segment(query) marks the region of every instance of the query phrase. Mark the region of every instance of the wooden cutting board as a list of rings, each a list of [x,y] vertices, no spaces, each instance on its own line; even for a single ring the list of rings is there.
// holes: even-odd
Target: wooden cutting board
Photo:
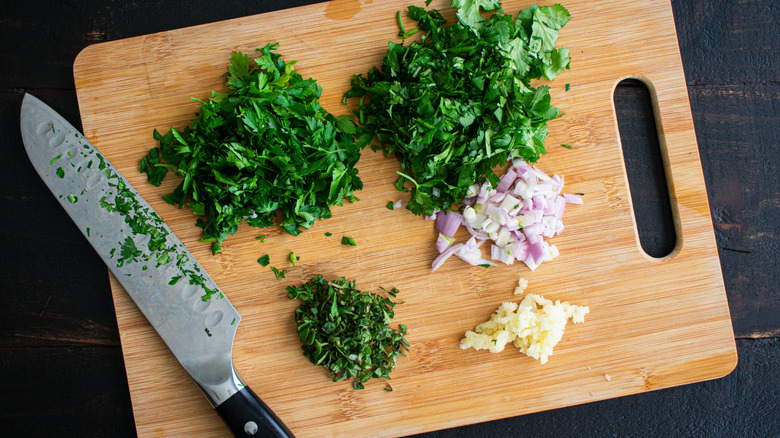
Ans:
[[[398,162],[366,149],[358,166],[365,185],[358,203],[334,208],[334,215],[296,238],[273,229],[255,230],[245,226],[223,244],[223,253],[213,257],[187,209],[178,210],[159,199],[177,183],[170,178],[161,188],[151,187],[137,170],[140,158],[155,145],[151,130],[185,126],[198,109],[190,97],[206,98],[212,89],[224,90],[223,77],[232,50],[250,52],[271,42],[280,42],[279,51],[306,77],[316,77],[323,88],[322,105],[336,115],[349,112],[340,100],[352,76],[380,63],[388,40],[398,40],[395,13],[416,2],[342,0],[94,45],[83,50],[73,67],[84,133],[155,208],[209,272],[243,316],[234,347],[235,368],[299,437],[346,436],[398,436],[503,418],[721,377],[736,367],[736,351],[669,0],[565,0],[573,18],[561,33],[558,45],[571,48],[573,67],[552,84],[553,103],[567,114],[550,125],[549,152],[538,164],[543,171],[565,175],[568,193],[584,193],[585,204],[566,209],[564,234],[551,240],[562,255],[531,273],[523,264],[486,269],[468,266],[455,258],[431,275],[435,236],[434,225],[404,210],[388,211],[386,203],[405,197],[393,188]],[[355,279],[360,290],[378,291],[380,286],[399,288],[405,304],[398,306],[394,323],[408,324],[411,349],[392,374],[393,393],[384,392],[385,381],[370,382],[365,390],[354,391],[347,382],[331,383],[324,369],[311,365],[301,353],[292,316],[297,304],[286,297],[285,286],[304,283],[317,274]],[[228,430],[113,277],[112,288],[137,429],[140,436],[228,436]],[[638,241],[612,100],[615,84],[630,76],[644,81],[652,92],[679,243],[670,256],[656,260],[642,253]],[[511,348],[499,354],[459,349],[459,340],[505,301],[520,301],[512,292],[520,276],[531,282],[527,291],[591,308],[584,324],[568,325],[564,338],[545,366]],[[274,266],[291,270],[282,281],[255,260],[268,253]],[[531,4],[525,1],[504,1],[504,9],[513,13]],[[302,258],[295,269],[286,260],[291,250]],[[339,244],[345,234],[357,240],[357,248]],[[431,4],[453,17],[446,1]],[[573,151],[556,146],[562,143],[574,145]],[[267,234],[265,244],[254,237]]]

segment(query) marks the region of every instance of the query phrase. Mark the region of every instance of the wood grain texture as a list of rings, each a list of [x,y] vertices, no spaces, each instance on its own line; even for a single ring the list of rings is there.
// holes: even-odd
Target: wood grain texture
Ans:
[[[231,49],[248,51],[277,40],[287,59],[297,59],[300,73],[317,78],[324,89],[322,104],[338,115],[349,110],[339,102],[351,76],[379,63],[386,43],[397,31],[393,16],[406,2],[362,2],[345,0],[238,19],[95,45],[84,50],[75,61],[74,74],[85,135],[115,164],[183,240],[244,316],[234,347],[236,368],[298,436],[354,435],[395,436],[473,423],[720,377],[735,367],[736,353],[671,10],[668,1],[566,2],[574,18],[564,30],[558,43],[573,50],[573,68],[552,84],[553,101],[567,116],[550,124],[549,146],[565,142],[576,147],[571,151],[555,147],[539,162],[542,170],[566,175],[568,192],[585,193],[586,204],[566,210],[567,231],[554,240],[562,256],[532,273],[519,266],[485,270],[450,261],[433,275],[429,273],[435,235],[431,224],[404,211],[387,211],[384,204],[399,197],[392,185],[398,164],[368,150],[358,166],[366,187],[357,203],[334,209],[334,216],[297,237],[243,227],[225,242],[223,254],[212,256],[189,212],[172,208],[158,198],[173,185],[151,188],[137,172],[138,161],[153,144],[150,130],[185,125],[197,109],[188,98],[222,88],[221,78]],[[291,314],[296,305],[285,297],[284,286],[304,282],[317,273],[354,278],[362,290],[396,285],[406,303],[398,308],[396,321],[408,324],[412,349],[393,374],[394,393],[383,392],[384,382],[370,383],[365,391],[352,391],[347,383],[335,384],[301,355]],[[228,433],[210,407],[114,279],[111,283],[139,436],[177,435],[212,436]],[[632,76],[645,82],[653,95],[679,241],[671,256],[654,260],[639,250],[612,103],[612,91],[619,81]],[[487,318],[498,305],[513,298],[511,289],[521,275],[531,282],[529,291],[592,308],[584,325],[571,326],[546,366],[510,350],[498,355],[457,348],[461,334]],[[254,261],[268,252],[273,264],[294,250],[302,260],[281,282]],[[355,237],[358,247],[340,246],[340,235]],[[513,12],[529,4],[509,1],[503,7]],[[264,244],[253,238],[260,233],[270,235]],[[442,1],[431,5],[446,10]]]

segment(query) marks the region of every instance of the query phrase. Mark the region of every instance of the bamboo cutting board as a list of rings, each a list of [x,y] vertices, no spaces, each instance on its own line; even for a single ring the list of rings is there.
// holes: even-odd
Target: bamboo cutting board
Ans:
[[[340,101],[352,76],[380,63],[389,40],[397,40],[396,11],[420,2],[342,0],[89,46],[78,57],[73,68],[85,135],[137,188],[201,262],[243,316],[232,353],[239,373],[299,437],[346,436],[399,436],[502,418],[721,377],[736,367],[736,351],[669,0],[565,0],[573,18],[561,33],[558,45],[571,48],[573,66],[552,84],[553,104],[567,114],[549,125],[548,153],[538,164],[543,171],[565,175],[568,193],[584,193],[585,205],[567,207],[564,233],[552,240],[562,255],[532,272],[521,264],[487,269],[469,266],[454,258],[432,275],[429,270],[435,254],[433,224],[402,210],[389,211],[385,204],[407,196],[394,190],[398,162],[366,149],[358,167],[365,186],[357,203],[333,208],[334,215],[297,237],[282,234],[276,229],[255,230],[245,226],[225,241],[223,253],[212,257],[207,243],[200,243],[194,216],[186,209],[178,210],[159,199],[177,183],[170,176],[162,188],[151,187],[137,170],[140,158],[153,146],[152,129],[184,128],[198,108],[189,97],[206,98],[212,89],[224,90],[223,77],[232,50],[251,51],[273,41],[304,77],[315,77],[323,88],[322,106],[338,115],[349,111]],[[354,391],[347,382],[331,383],[325,370],[310,364],[301,354],[292,314],[297,304],[286,297],[285,286],[303,283],[319,272],[331,279],[341,276],[356,280],[359,289],[378,291],[380,286],[400,288],[403,305],[398,306],[394,322],[408,325],[411,350],[391,375],[394,392],[384,392],[385,381],[370,382],[365,390]],[[227,436],[229,432],[114,278],[112,288],[138,436]],[[677,246],[669,256],[655,260],[640,250],[611,96],[618,81],[630,77],[642,79],[651,90],[676,224]],[[530,282],[527,292],[591,307],[584,324],[570,325],[545,366],[510,347],[500,354],[459,349],[459,340],[505,301],[520,301],[511,292],[521,276]],[[272,265],[291,271],[281,281],[255,260],[269,253]],[[525,1],[504,1],[504,10],[514,13],[531,4]],[[294,269],[285,261],[291,250],[302,258]],[[339,244],[344,235],[356,238],[357,248]],[[446,1],[431,4],[454,18]],[[556,146],[562,143],[574,145],[573,151]],[[254,237],[267,234],[265,244]]]

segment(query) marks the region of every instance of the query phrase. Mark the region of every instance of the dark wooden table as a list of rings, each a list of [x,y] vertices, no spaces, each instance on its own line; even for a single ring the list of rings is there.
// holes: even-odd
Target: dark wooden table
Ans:
[[[153,1],[89,0],[23,2],[10,0],[0,9],[0,232],[0,435],[11,437],[60,436],[135,436],[134,423],[106,268],[37,176],[24,153],[19,130],[19,109],[24,92],[36,94],[80,128],[80,120],[71,69],[77,52],[90,44],[297,6],[314,1],[298,0]],[[737,370],[722,379],[427,434],[431,437],[580,436],[694,436],[759,437],[780,436],[780,222],[780,23],[777,0],[672,0],[693,115],[739,355]],[[635,204],[640,205],[637,216],[651,219],[639,226],[647,251],[662,254],[674,243],[670,236],[662,171],[647,90],[635,81],[619,86],[615,96]]]

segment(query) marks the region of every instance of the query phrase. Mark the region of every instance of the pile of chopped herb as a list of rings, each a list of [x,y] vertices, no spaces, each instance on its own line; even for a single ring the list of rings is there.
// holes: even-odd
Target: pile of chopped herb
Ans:
[[[296,61],[287,63],[274,51],[277,43],[260,49],[262,56],[252,62],[248,55],[234,51],[226,73],[228,93],[213,92],[207,101],[196,99],[201,105],[199,115],[182,131],[172,128],[164,136],[155,130],[154,135],[160,144],[141,160],[141,172],[147,173],[150,184],[159,185],[170,169],[183,178],[174,192],[163,197],[167,202],[182,207],[185,203],[200,217],[197,224],[203,228],[202,240],[212,242],[212,253],[220,252],[222,243],[244,220],[253,227],[273,226],[276,213],[280,216],[279,225],[285,232],[296,235],[319,219],[330,217],[332,205],[343,205],[343,200],[355,201],[354,192],[363,188],[355,166],[362,150],[353,137],[361,131],[352,121],[353,115],[335,117],[323,109],[319,102],[322,90],[314,79],[305,79],[292,68]]]
[[[489,180],[495,188],[499,179],[492,169],[512,158],[520,157],[529,162],[536,162],[541,154],[546,153],[544,142],[548,134],[547,122],[560,116],[559,110],[551,106],[549,87],[545,85],[534,87],[530,81],[543,78],[551,80],[570,66],[569,50],[554,48],[560,29],[571,19],[568,11],[560,4],[539,7],[535,5],[519,12],[516,19],[503,11],[499,0],[453,0],[451,6],[456,8],[458,22],[449,25],[438,11],[409,5],[408,12],[424,36],[408,45],[391,43],[381,66],[372,68],[366,75],[354,75],[344,99],[360,97],[355,113],[361,123],[377,140],[386,155],[394,153],[402,168],[395,186],[405,192],[411,189],[411,198],[406,208],[418,215],[430,215],[437,210],[449,210],[462,199],[471,185]],[[400,36],[418,35],[413,31],[405,31],[399,14]],[[479,10],[496,11],[486,19]]]
[[[330,283],[318,274],[310,282],[298,287],[288,287],[288,298],[300,300],[301,306],[294,312],[304,355],[314,364],[323,366],[329,370],[333,381],[353,379],[353,387],[360,390],[371,377],[390,379],[389,373],[395,368],[399,354],[405,354],[409,345],[405,338],[406,326],[402,324],[395,330],[389,327],[397,303],[386,297],[356,289],[354,281],[347,282],[343,277]],[[389,290],[381,288],[395,299],[397,289]]]

